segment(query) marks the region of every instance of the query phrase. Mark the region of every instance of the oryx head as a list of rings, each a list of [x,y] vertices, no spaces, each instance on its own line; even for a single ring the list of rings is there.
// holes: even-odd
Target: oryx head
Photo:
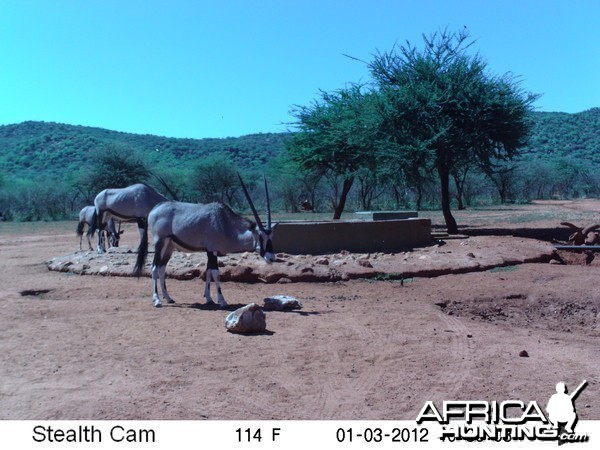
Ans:
[[[271,225],[271,214],[269,194],[266,178],[264,179],[267,213],[267,227],[264,226],[256,210],[245,185],[239,173],[237,174],[240,181],[246,198],[253,213],[258,229],[256,232],[257,236],[256,243],[256,251],[269,263],[275,261],[275,253],[273,249],[272,239],[274,230],[277,224]]]
[[[119,245],[120,236],[123,234],[124,230],[121,230],[121,223],[119,220],[119,225],[118,230],[114,229],[114,227],[112,227],[113,229],[109,231],[107,229],[108,239],[109,245],[112,247],[118,247]]]

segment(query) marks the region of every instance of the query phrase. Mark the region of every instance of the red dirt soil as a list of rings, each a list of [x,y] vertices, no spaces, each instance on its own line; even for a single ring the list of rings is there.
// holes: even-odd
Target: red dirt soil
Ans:
[[[137,244],[137,230],[127,227],[123,248],[100,258],[92,252],[74,252],[78,245],[74,223],[25,225],[0,224],[0,275],[4,288],[0,294],[0,419],[413,419],[427,400],[536,400],[544,407],[560,380],[573,390],[585,378],[589,383],[575,402],[580,420],[600,419],[600,255],[589,264],[580,256],[560,253],[572,265],[557,264],[550,243],[528,237],[524,231],[555,229],[560,221],[600,220],[600,201],[577,202],[546,202],[525,207],[529,212],[553,212],[546,221],[510,223],[475,215],[463,219],[482,219],[466,231],[477,236],[447,239],[429,247],[396,254],[297,256],[279,254],[279,262],[268,267],[246,254],[222,259],[224,279],[235,280],[251,274],[256,283],[223,282],[223,292],[230,306],[226,311],[204,305],[202,282],[196,277],[203,267],[202,256],[179,254],[168,270],[183,279],[169,279],[169,291],[178,303],[158,309],[152,306],[150,279],[109,275],[130,273],[134,254],[125,251]],[[301,310],[267,313],[267,333],[247,335],[228,333],[224,327],[225,315],[238,307],[276,294],[294,296],[304,304]],[[72,271],[49,271],[46,262],[53,259],[64,267],[67,259]],[[499,210],[497,216],[506,218],[512,211]]]

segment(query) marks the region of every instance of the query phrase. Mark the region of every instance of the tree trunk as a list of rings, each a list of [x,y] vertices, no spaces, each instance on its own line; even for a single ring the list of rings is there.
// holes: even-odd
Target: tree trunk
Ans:
[[[334,213],[333,220],[338,220],[340,219],[344,209],[348,194],[352,186],[354,181],[354,177],[344,178],[342,190],[338,204],[335,208]]]
[[[468,168],[464,170],[462,175],[455,173],[452,175],[454,179],[456,190],[456,196],[459,210],[463,210],[467,208],[464,204],[463,199],[464,186],[466,179]]]
[[[415,210],[420,211],[422,207],[423,187],[422,183],[418,182],[416,186],[417,192],[416,202],[416,206]]]
[[[441,200],[442,210],[446,224],[448,233],[451,234],[456,234],[458,231],[457,224],[451,212],[450,205],[450,191],[449,187],[450,177],[448,166],[442,164],[438,164],[437,168],[441,186]]]

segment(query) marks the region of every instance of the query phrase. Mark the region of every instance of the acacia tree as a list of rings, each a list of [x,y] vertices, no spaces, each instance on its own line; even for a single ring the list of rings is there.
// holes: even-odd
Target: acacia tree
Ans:
[[[469,33],[465,30],[453,34],[445,30],[424,38],[424,49],[419,49],[409,43],[387,53],[379,53],[368,66],[383,98],[382,110],[388,139],[394,146],[389,148],[396,153],[396,159],[402,159],[409,163],[408,167],[436,171],[440,181],[442,210],[449,233],[457,233],[457,225],[450,208],[450,175],[460,165],[477,164],[483,168],[491,167],[493,160],[511,159],[526,142],[530,127],[527,117],[537,96],[520,90],[518,81],[510,75],[495,77],[487,73],[486,64],[479,55],[470,56],[467,51],[473,43],[468,41]]]
[[[237,180],[237,174],[233,164],[224,154],[216,154],[204,158],[199,162],[195,166],[192,177],[192,181],[193,189],[197,192],[199,201],[203,203],[207,203],[215,201],[232,204],[235,194],[239,187],[239,183]]]
[[[86,205],[92,203],[96,194],[102,190],[108,188],[123,188],[132,184],[144,182],[149,178],[150,172],[142,158],[129,148],[125,146],[113,145],[100,148],[96,151],[88,169],[83,171],[78,180],[74,182],[77,190],[81,193]]]
[[[289,155],[303,169],[321,174],[332,180],[341,179],[342,186],[334,199],[334,220],[340,219],[358,170],[369,165],[375,158],[375,137],[378,127],[378,115],[375,110],[374,93],[363,91],[359,85],[352,86],[332,93],[322,92],[320,101],[315,101],[312,105],[296,107],[292,113],[297,119],[296,127],[300,130],[295,133],[288,146]]]

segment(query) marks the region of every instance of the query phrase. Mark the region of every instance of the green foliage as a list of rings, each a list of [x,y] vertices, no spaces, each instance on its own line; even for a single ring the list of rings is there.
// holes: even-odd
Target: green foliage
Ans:
[[[96,151],[89,169],[84,179],[80,180],[82,186],[98,192],[107,188],[121,188],[126,187],[132,184],[145,182],[148,178],[150,173],[143,159],[126,147],[113,146]]]
[[[485,170],[492,167],[493,161],[512,158],[525,143],[529,132],[528,115],[536,95],[523,93],[511,76],[493,77],[487,74],[485,62],[477,55],[471,56],[466,51],[472,44],[466,31],[455,33],[443,31],[425,39],[421,50],[408,43],[394,51],[377,55],[369,67],[382,95],[384,138],[392,144],[386,149],[393,152],[407,174],[417,182],[423,175],[423,170],[434,167],[439,176],[442,208],[449,232],[456,233],[457,225],[450,211],[450,176],[458,167],[476,163]]]
[[[183,139],[125,133],[98,128],[43,122],[25,122],[20,124],[0,126],[0,169],[22,177],[26,177],[42,172],[47,173],[51,171],[59,174],[69,167],[77,170],[94,164],[94,152],[113,147],[124,149],[144,159],[151,171],[174,169],[178,169],[184,166],[192,167],[198,160],[212,154],[223,154],[237,167],[262,171],[275,154],[279,154],[283,151],[288,133],[270,133],[249,135],[236,138],[212,139]]]
[[[145,143],[159,141],[164,149],[167,142],[180,141],[153,136],[138,136],[92,128],[37,122],[27,122],[17,125],[0,126],[0,203],[0,211],[7,220],[33,220],[57,218],[74,218],[81,207],[92,202],[98,190],[93,186],[86,187],[81,184],[97,161],[97,153],[108,146],[135,149],[128,152],[142,159],[153,174],[163,177],[181,201],[198,201],[198,193],[192,188],[194,167],[203,157],[179,160],[167,151],[146,150]],[[531,112],[532,132],[528,144],[514,162],[516,166],[505,200],[523,202],[535,199],[568,198],[575,196],[600,196],[600,123],[600,107],[576,114]],[[331,190],[319,173],[302,171],[287,155],[285,144],[291,134],[280,135],[265,134],[225,140],[218,145],[211,139],[194,145],[201,146],[237,148],[236,159],[226,158],[249,179],[248,183],[258,203],[262,202],[262,174],[267,173],[273,205],[282,210],[295,211],[300,201],[307,199],[319,210],[329,210],[328,198]],[[378,190],[370,206],[374,209],[421,208],[438,208],[437,182],[428,171],[422,169],[417,180],[391,167],[382,175],[385,182],[382,192]],[[468,173],[463,192],[463,199],[467,207],[502,200],[498,187],[475,166]],[[349,201],[352,208],[363,208],[360,181]],[[377,149],[391,162],[398,153],[390,145],[387,154],[382,146]],[[169,195],[153,175],[146,180],[164,194]],[[35,158],[53,151],[56,155],[45,164]],[[233,205],[246,209],[237,191]],[[53,190],[53,198],[49,198],[48,189]],[[395,161],[395,167],[403,166]],[[571,176],[566,183],[562,179]]]
[[[523,156],[542,157],[549,159],[564,157],[572,157],[591,167],[590,163],[597,168],[600,163],[600,132],[600,108],[594,108],[577,114],[572,114],[556,112],[537,112],[532,115],[532,132],[528,143],[522,152]]]
[[[194,190],[198,195],[198,201],[201,203],[207,203],[217,201],[223,202],[228,204],[232,203],[234,195],[240,186],[234,166],[226,156],[221,154],[206,157],[196,164],[192,176],[192,185]]]
[[[321,92],[321,100],[309,106],[297,107],[293,113],[297,120],[296,125],[299,131],[295,134],[288,147],[289,156],[303,169],[324,175],[332,180],[342,179],[342,189],[333,199],[334,219],[339,219],[344,209],[347,196],[359,171],[365,167],[372,167],[375,161],[376,137],[380,117],[376,110],[376,94],[371,92],[364,93],[359,85],[353,85],[348,88],[331,93]]]

